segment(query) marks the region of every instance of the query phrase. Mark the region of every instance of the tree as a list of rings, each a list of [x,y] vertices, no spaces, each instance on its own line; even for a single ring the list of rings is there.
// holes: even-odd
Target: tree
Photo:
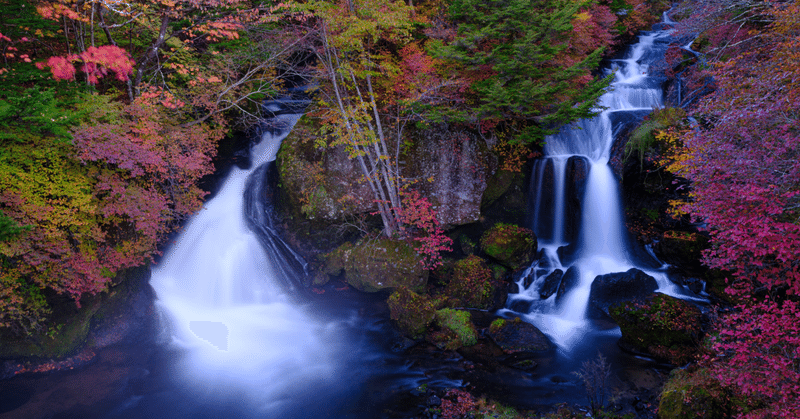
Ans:
[[[604,46],[611,42],[611,25],[614,20],[606,7],[589,3],[557,0],[456,0],[450,5],[449,15],[458,25],[458,32],[453,41],[438,48],[438,56],[459,63],[466,78],[471,82],[472,104],[477,121],[511,121],[516,131],[515,140],[521,142],[535,142],[565,123],[590,116],[595,112],[596,101],[610,82],[610,78],[596,79],[590,76],[602,57]]]
[[[699,101],[693,115],[703,123],[682,138],[686,151],[671,165],[672,170],[693,180],[692,200],[681,207],[707,224],[712,240],[712,247],[704,253],[704,264],[727,273],[728,292],[740,302],[735,312],[723,317],[718,325],[719,333],[712,341],[711,367],[719,379],[752,402],[745,417],[797,417],[800,413],[798,378],[800,354],[797,338],[797,320],[800,316],[797,299],[800,294],[800,264],[796,258],[800,248],[800,167],[797,157],[797,146],[800,141],[800,87],[797,45],[800,34],[800,5],[796,3],[775,3],[711,1],[702,3],[705,12],[717,10],[707,22],[689,21],[693,28],[702,28],[710,33],[700,34],[709,43],[703,47],[714,66],[708,70],[715,80],[717,91]]]
[[[385,74],[395,74],[396,68],[391,57],[381,45],[402,44],[410,37],[413,9],[401,1],[388,2],[368,0],[335,3],[315,2],[309,4],[309,9],[315,16],[316,31],[318,43],[315,51],[319,62],[320,78],[327,83],[320,98],[320,110],[318,114],[323,122],[323,134],[329,141],[325,146],[344,146],[351,157],[356,159],[374,195],[386,236],[400,234],[402,227],[399,220],[402,205],[400,199],[400,178],[393,153],[389,145],[389,134],[385,116],[381,114],[378,103],[379,99],[374,80]]]

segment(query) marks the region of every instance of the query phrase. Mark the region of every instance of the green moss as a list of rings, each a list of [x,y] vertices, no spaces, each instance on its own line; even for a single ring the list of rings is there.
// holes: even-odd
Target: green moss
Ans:
[[[658,419],[721,419],[730,417],[730,395],[721,385],[718,380],[714,379],[707,371],[703,369],[690,373],[684,370],[676,369],[671,374],[662,391],[658,411]]]
[[[406,288],[400,288],[393,292],[387,301],[390,311],[390,315],[404,334],[412,338],[418,338],[425,334],[429,325],[434,321],[436,311],[426,295],[420,295]]]
[[[449,350],[454,350],[463,346],[471,346],[476,344],[478,335],[474,326],[471,322],[471,317],[470,312],[446,308],[436,311],[435,317],[437,325],[441,328],[441,331],[433,334],[432,340],[439,346]]]
[[[427,283],[428,271],[424,269],[418,254],[410,244],[402,240],[383,238],[365,240],[354,244],[346,243],[321,258],[324,265],[322,270],[330,275],[339,275],[343,273],[346,281],[356,289],[366,292],[374,292],[388,288],[404,287],[417,291],[422,291]]]
[[[629,302],[613,306],[609,309],[609,313],[621,328],[624,342],[674,364],[679,365],[684,364],[692,359],[702,335],[701,313],[696,307],[682,300],[662,294],[656,294],[644,302]]]
[[[507,322],[507,320],[502,318],[498,318],[494,320],[493,320],[491,324],[489,329],[490,333],[498,333],[502,328],[506,326]]]
[[[486,266],[484,260],[475,255],[471,255],[466,258],[458,261],[454,264],[452,276],[444,291],[446,296],[457,300],[460,305],[471,308],[487,308],[491,305],[494,293],[494,288],[492,284],[492,272]]]
[[[668,107],[655,110],[643,120],[641,124],[631,133],[630,138],[625,146],[625,155],[624,159],[627,160],[634,154],[639,158],[641,170],[647,153],[661,150],[664,145],[660,143],[656,136],[656,132],[668,129],[668,128],[681,125],[684,121],[686,117],[685,111],[680,108],[670,108]]]
[[[513,270],[517,269],[530,265],[537,249],[537,239],[533,232],[529,229],[509,224],[500,223],[485,232],[481,238],[481,247],[486,254],[499,263]]]

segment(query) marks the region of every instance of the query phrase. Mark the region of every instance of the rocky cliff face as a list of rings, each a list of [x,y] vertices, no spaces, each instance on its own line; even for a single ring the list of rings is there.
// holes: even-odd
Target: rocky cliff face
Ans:
[[[422,131],[411,131],[406,143],[399,145],[399,167],[404,180],[433,202],[440,222],[444,225],[455,226],[476,222],[480,215],[480,206],[487,179],[494,169],[494,157],[482,139],[473,138],[467,133],[451,132],[445,125]],[[343,147],[322,148],[315,145],[316,130],[311,121],[304,120],[300,123],[284,141],[278,154],[279,182],[287,197],[290,205],[307,219],[331,222],[341,222],[351,217],[375,211],[374,196],[365,181],[357,160],[350,158]]]
[[[423,196],[428,196],[435,205],[440,223],[451,226],[463,225],[478,221],[483,194],[486,188],[488,178],[494,171],[495,159],[482,139],[476,138],[464,132],[450,132],[447,126],[440,126],[433,129],[413,133],[414,143],[401,159],[402,171],[411,179],[416,181],[415,185],[423,191]]]

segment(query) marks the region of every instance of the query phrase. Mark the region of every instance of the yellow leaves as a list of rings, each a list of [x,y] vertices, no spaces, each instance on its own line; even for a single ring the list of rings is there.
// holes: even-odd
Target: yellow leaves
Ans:
[[[576,14],[575,17],[578,21],[587,21],[591,19],[592,17],[592,15],[588,12],[584,11]]]

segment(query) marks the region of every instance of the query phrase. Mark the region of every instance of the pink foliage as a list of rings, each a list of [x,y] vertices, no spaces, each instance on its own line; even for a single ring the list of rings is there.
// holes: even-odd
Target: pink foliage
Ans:
[[[97,47],[90,47],[80,54],[72,54],[65,57],[59,56],[50,57],[46,63],[41,62],[36,64],[39,69],[50,68],[53,78],[57,80],[74,80],[76,73],[75,63],[81,63],[80,71],[86,74],[87,80],[90,84],[97,84],[100,78],[107,76],[110,72],[114,73],[117,80],[122,81],[127,81],[130,74],[132,74],[134,62],[124,49],[111,45]]]
[[[719,335],[713,339],[713,349],[717,352],[711,367],[722,383],[763,404],[743,416],[755,418],[768,417],[800,417],[800,307],[796,304],[800,291],[800,191],[800,160],[797,153],[800,140],[800,68],[796,41],[800,35],[799,4],[775,6],[773,23],[751,38],[747,48],[730,49],[716,56],[722,59],[710,71],[718,88],[716,92],[700,101],[694,114],[706,122],[683,138],[688,151],[684,175],[693,180],[693,200],[682,209],[700,217],[707,225],[712,237],[712,247],[704,253],[704,264],[729,273],[727,291],[743,302],[735,313],[724,316],[719,325]],[[741,42],[739,27],[718,27],[711,35],[712,48]],[[727,7],[725,3],[708,0],[700,3],[710,6]]]
[[[452,239],[445,235],[436,216],[436,212],[427,198],[421,196],[417,190],[407,190],[402,192],[403,209],[399,211],[399,220],[422,234],[417,234],[414,239],[419,244],[415,249],[423,258],[422,262],[427,269],[432,269],[442,264],[441,251],[451,251]]]

